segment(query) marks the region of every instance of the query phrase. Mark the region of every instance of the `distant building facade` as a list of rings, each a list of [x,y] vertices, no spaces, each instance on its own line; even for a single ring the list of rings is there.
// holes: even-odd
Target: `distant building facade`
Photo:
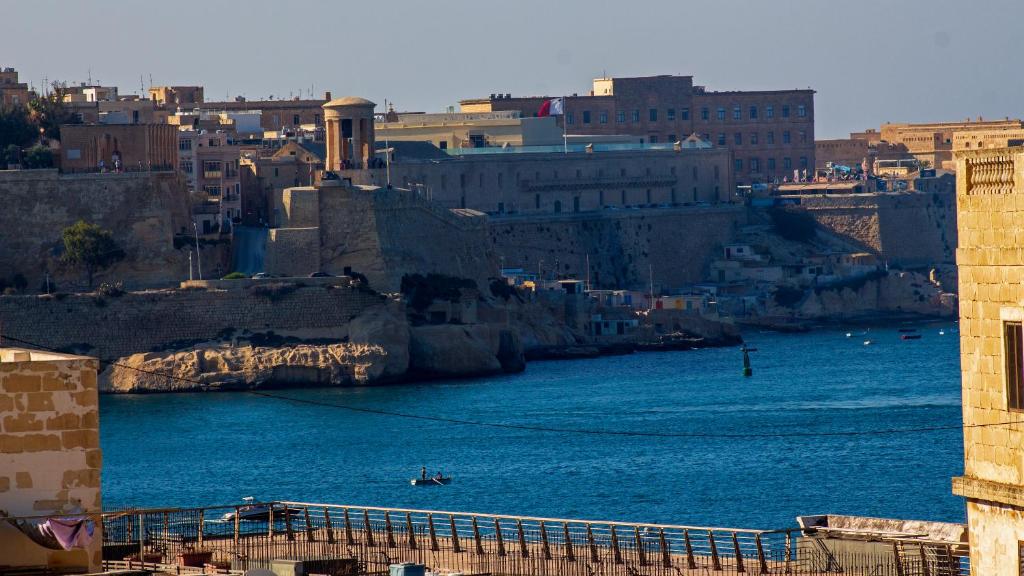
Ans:
[[[27,105],[30,98],[30,92],[27,84],[19,82],[18,72],[13,68],[8,67],[0,70],[0,105],[6,107]]]
[[[768,182],[792,176],[794,170],[812,170],[815,164],[814,113],[813,90],[715,92],[693,84],[692,76],[655,76],[635,78],[597,78],[589,96],[564,96],[564,124],[568,134],[630,134],[643,143],[662,143],[682,140],[694,132],[714,145],[731,151],[732,170],[736,185]],[[460,101],[462,112],[486,112],[502,110],[518,110],[525,116],[535,115],[544,101],[552,97],[515,98],[496,94],[489,98]]]
[[[159,105],[171,108],[183,108],[190,109],[204,103],[204,88],[201,86],[155,86],[148,89],[150,99]]]
[[[964,475],[953,479],[953,491],[966,499],[970,542],[972,574],[991,576],[1018,576],[1024,563],[1024,427],[1021,423],[1024,409],[1024,256],[1021,240],[1024,229],[1019,216],[1024,196],[1024,147],[961,152],[957,157],[957,192],[959,243],[957,254],[959,278],[964,454]]]
[[[192,195],[194,213],[198,226],[204,234],[224,234],[230,231],[233,223],[239,221],[242,215],[241,186],[239,167],[242,149],[228,133],[191,130],[178,130],[173,126],[168,126],[176,132],[178,150],[180,155],[179,170],[186,178]]]
[[[130,171],[154,171],[173,170],[178,164],[177,130],[172,126],[164,124],[109,125],[103,124],[75,124],[61,126],[60,168],[64,172]]]

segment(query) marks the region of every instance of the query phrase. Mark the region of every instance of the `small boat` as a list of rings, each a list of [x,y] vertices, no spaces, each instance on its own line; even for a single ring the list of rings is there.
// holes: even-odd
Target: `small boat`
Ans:
[[[268,521],[272,504],[260,503],[253,504],[253,497],[246,497],[242,500],[247,503],[237,509],[237,516],[239,520],[246,521]],[[291,515],[299,514],[301,510],[294,508],[289,508],[275,507],[273,511],[275,518],[283,518],[284,513]],[[236,517],[236,512],[227,512],[219,519],[223,522],[233,522]]]
[[[866,340],[862,343],[866,346],[868,346],[872,344],[873,343],[872,340]]]
[[[902,340],[918,340],[922,338],[922,335],[918,334],[903,334],[901,337]]]
[[[446,477],[415,478],[410,480],[411,485],[416,486],[430,486],[447,485],[451,483],[453,477],[450,476]]]
[[[940,330],[938,334],[941,336],[941,335],[945,335],[945,331],[944,330]]]

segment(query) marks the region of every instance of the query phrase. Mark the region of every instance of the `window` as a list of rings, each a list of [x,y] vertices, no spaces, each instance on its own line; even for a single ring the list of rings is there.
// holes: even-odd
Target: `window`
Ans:
[[[651,204],[651,190],[647,188],[645,197],[646,201],[646,204]]]
[[[658,116],[658,112],[656,108],[653,108],[649,109],[649,121],[652,122],[657,122]]]
[[[734,105],[733,110],[733,119],[736,120],[740,120],[742,116],[742,111],[740,106],[738,105]]]
[[[717,119],[723,122],[726,118],[726,112],[724,107],[719,107],[717,110]]]
[[[621,123],[625,122],[625,112],[621,110],[616,111],[616,121],[617,123]]]
[[[296,114],[294,115],[293,116],[293,126],[297,126],[301,124],[301,122],[300,115]]]
[[[789,131],[784,131],[783,134],[783,139],[782,137],[783,144],[790,144],[791,142],[791,136]]]
[[[749,143],[752,145],[757,145],[758,143],[758,133],[756,132],[751,132],[749,136]]]
[[[570,125],[574,124],[574,114],[570,112],[565,115],[565,123],[569,125]]]
[[[639,122],[640,120],[640,111],[637,109],[632,111],[632,122]]]
[[[760,172],[760,162],[758,158],[751,158],[749,161],[750,172]]]
[[[622,190],[621,193],[621,205],[626,205],[626,190]]]
[[[188,151],[192,149],[192,141],[189,139],[180,139],[179,142],[179,151]]]
[[[734,162],[734,171],[737,172],[742,172],[743,168],[743,160],[741,159],[735,159]]]
[[[186,174],[192,174],[193,170],[193,164],[191,160],[180,160],[180,171]]]
[[[602,124],[607,124],[608,122],[608,115],[607,111],[601,111],[599,115],[599,123]]]
[[[767,169],[770,173],[776,169],[776,163],[775,158],[768,158],[767,161]]]
[[[709,108],[705,107],[702,107],[701,112],[701,119],[706,121],[709,120]]]
[[[807,116],[807,113],[805,105],[798,105],[797,110],[797,116],[802,118]]]
[[[765,117],[770,119],[775,117],[774,116],[774,106],[772,105],[766,105],[765,110]]]
[[[203,187],[205,193],[211,196],[220,196],[221,192],[221,187],[218,185],[208,185]]]
[[[737,132],[735,133],[734,134],[734,144],[737,145],[742,145],[742,134],[741,132]]]
[[[798,134],[800,143],[807,143],[807,132],[805,131],[799,131]]]
[[[505,207],[504,202],[499,202],[497,206],[498,210],[499,213],[503,214],[505,211]]]
[[[580,197],[577,196],[573,198],[573,211],[575,212],[579,212],[580,210]]]
[[[650,135],[649,138],[649,143],[654,144],[658,142],[658,136],[656,135]]]
[[[673,143],[677,141],[677,138],[675,134],[669,134],[666,142]]]
[[[792,169],[792,161],[790,157],[784,157],[783,160],[783,169],[788,170]]]
[[[1024,410],[1024,329],[1021,322],[1003,322],[1003,332],[1005,364],[1005,377],[1007,389],[1007,410]]]
[[[675,111],[676,110],[672,108],[668,108],[666,112],[666,116],[668,121],[674,121],[676,116]]]
[[[790,106],[788,105],[783,105],[781,111],[781,116],[784,118],[788,118],[790,115]]]
[[[554,212],[556,213],[560,213],[561,211],[561,201],[557,200],[554,203]]]
[[[766,140],[767,144],[772,145],[774,145],[775,141],[774,136],[774,131],[770,131],[766,133]]]
[[[719,146],[725,146],[726,144],[726,137],[725,133],[719,133],[718,135],[717,142]]]
[[[808,159],[806,156],[802,156],[799,160],[799,165],[801,169],[805,169],[808,168]]]
[[[681,120],[682,120],[686,121],[690,119],[690,112],[689,108],[681,108],[680,110],[680,114]]]
[[[755,105],[749,107],[749,118],[752,119],[757,119],[758,117],[758,107]]]
[[[585,110],[582,112],[582,116],[583,124],[590,124],[591,122],[591,114],[589,110]]]
[[[443,140],[439,142],[439,149],[444,150],[446,150],[448,146],[447,140]]]

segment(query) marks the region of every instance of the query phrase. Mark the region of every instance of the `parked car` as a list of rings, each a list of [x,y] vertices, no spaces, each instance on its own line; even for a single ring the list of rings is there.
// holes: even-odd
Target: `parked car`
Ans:
[[[264,272],[253,274],[252,279],[266,279],[271,278],[269,277],[271,276]]]
[[[314,272],[309,275],[310,278],[319,278],[332,277],[332,275],[324,272],[318,271],[319,272]]]

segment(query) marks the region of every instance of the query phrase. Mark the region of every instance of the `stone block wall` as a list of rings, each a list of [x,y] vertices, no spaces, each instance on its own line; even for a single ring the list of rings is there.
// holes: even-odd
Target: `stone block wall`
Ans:
[[[320,263],[318,246],[320,242],[320,228],[279,228],[268,230],[264,260],[264,269],[274,273],[294,277],[305,277],[312,273],[320,271]]]
[[[187,191],[183,180],[174,172],[60,175],[54,170],[26,170],[22,171],[0,171],[0,199],[5,207],[0,212],[0,278],[9,278],[16,274],[25,275],[30,292],[40,290],[48,273],[52,284],[65,291],[84,286],[84,274],[63,264],[59,259],[63,251],[62,230],[80,219],[110,230],[119,246],[126,251],[126,258],[109,270],[97,274],[96,282],[123,281],[126,286],[139,287],[165,285],[188,277],[188,254],[174,248],[174,233],[191,230]]]
[[[351,319],[366,309],[381,304],[381,296],[349,287],[299,286],[271,281],[244,291],[169,290],[130,292],[118,297],[98,298],[88,295],[71,295],[61,299],[31,296],[0,296],[0,315],[4,334],[48,347],[88,354],[105,360],[142,352],[185,346],[222,337],[226,334],[323,330],[345,327]]]
[[[927,267],[953,263],[957,241],[956,206],[954,193],[946,190],[926,193],[801,196],[800,205],[789,209],[808,213],[826,230],[865,250],[878,255],[892,266],[908,268]]]
[[[626,211],[541,217],[492,218],[490,229],[491,242],[494,250],[506,268],[521,268],[532,273],[541,272],[545,278],[551,278],[556,270],[560,277],[587,278],[587,261],[589,256],[590,281],[595,288],[648,289],[652,270],[656,290],[669,290],[706,280],[709,261],[720,254],[721,247],[732,238],[738,227],[746,223],[746,210],[738,206],[722,206]]]
[[[1021,360],[1021,351],[1007,346],[1004,334],[1005,323],[1024,321],[1024,151],[1019,148],[958,153],[957,190],[959,245],[957,252],[960,292],[960,328],[964,436],[964,476],[953,479],[954,492],[968,499],[972,573],[998,576],[1019,574],[1020,556],[1017,543],[1024,534],[1024,413],[1011,406],[1006,364],[1009,353]]]
[[[99,445],[99,419],[96,371],[98,362],[90,358],[0,348],[0,510],[11,516],[22,517],[101,512],[102,507],[100,485],[102,457]],[[0,565],[74,568],[94,572],[99,570],[101,561],[99,523],[97,517],[97,534],[88,548],[67,551],[47,549],[36,544],[5,522],[0,522]]]

